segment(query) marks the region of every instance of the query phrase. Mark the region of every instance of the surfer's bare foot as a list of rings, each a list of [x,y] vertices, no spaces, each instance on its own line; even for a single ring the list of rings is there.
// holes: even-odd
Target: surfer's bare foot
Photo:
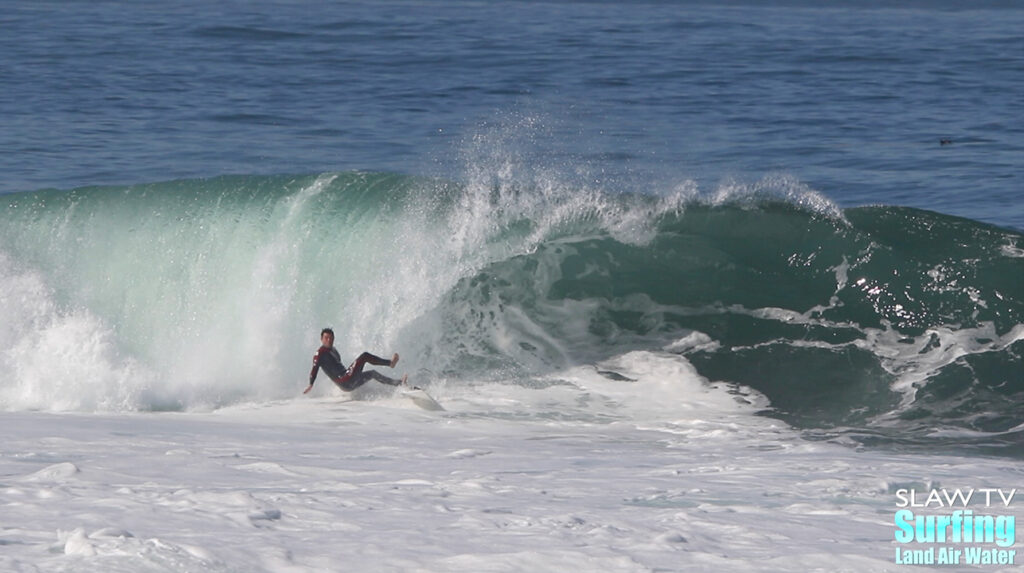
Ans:
[[[401,381],[401,385],[404,386],[408,386],[407,382],[408,376],[408,374],[406,374],[402,376]]]
[[[399,355],[398,353],[394,353],[391,359],[390,363],[390,367],[393,368],[395,367],[399,360]]]

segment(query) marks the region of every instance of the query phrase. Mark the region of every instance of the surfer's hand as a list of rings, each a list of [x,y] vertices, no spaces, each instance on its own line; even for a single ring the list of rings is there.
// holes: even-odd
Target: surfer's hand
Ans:
[[[313,384],[310,384],[303,392],[303,394],[307,394],[308,393],[312,390],[313,386]]]

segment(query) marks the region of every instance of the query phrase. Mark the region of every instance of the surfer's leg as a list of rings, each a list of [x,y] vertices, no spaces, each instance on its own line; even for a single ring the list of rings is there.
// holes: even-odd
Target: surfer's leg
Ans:
[[[352,364],[344,376],[335,381],[342,390],[351,391],[361,386],[372,379],[387,385],[396,386],[403,384],[401,380],[396,380],[385,376],[375,371],[363,371],[364,366],[368,363],[372,365],[384,366],[386,365],[391,366],[397,362],[398,356],[396,352],[390,361],[367,352],[363,352]]]
[[[397,380],[383,375],[376,371],[365,371],[362,375],[375,380],[383,384],[394,386],[398,386],[402,384],[402,380]]]
[[[363,366],[367,363],[374,365],[383,366],[392,364],[392,360],[385,359],[372,354],[368,352],[363,352],[350,367],[349,372],[358,372],[362,371]]]
[[[360,386],[368,380],[363,377],[363,368],[368,363],[375,365],[387,365],[391,362],[367,352],[364,352],[353,362],[344,375],[334,380],[339,387],[346,391],[350,391]]]
[[[371,380],[375,380],[383,384],[394,386],[402,385],[403,380],[396,380],[385,376],[374,370],[351,373],[336,382],[341,389],[347,391],[352,391]]]
[[[370,378],[366,372],[360,372],[356,373],[351,373],[335,381],[336,383],[342,390],[350,392],[358,388],[367,382]]]

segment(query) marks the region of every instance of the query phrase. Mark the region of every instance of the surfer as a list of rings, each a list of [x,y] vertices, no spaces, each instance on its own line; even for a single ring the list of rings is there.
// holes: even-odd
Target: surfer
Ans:
[[[364,352],[346,369],[342,363],[339,353],[334,347],[335,334],[331,328],[324,328],[321,333],[321,346],[313,358],[313,364],[309,377],[309,385],[302,393],[310,392],[320,369],[323,368],[324,372],[333,380],[338,387],[345,391],[351,391],[361,386],[372,379],[387,385],[398,386],[406,383],[407,375],[398,380],[387,377],[373,370],[366,371],[362,370],[367,363],[380,366],[387,365],[394,369],[399,359],[399,355],[395,352],[390,360],[376,356],[368,352]]]

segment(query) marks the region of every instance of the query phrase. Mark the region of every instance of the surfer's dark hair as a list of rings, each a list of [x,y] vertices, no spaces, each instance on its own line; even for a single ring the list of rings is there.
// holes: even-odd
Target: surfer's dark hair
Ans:
[[[321,338],[325,333],[329,333],[333,336],[334,336],[334,332],[332,328],[328,327],[327,328],[323,328],[321,332]]]

